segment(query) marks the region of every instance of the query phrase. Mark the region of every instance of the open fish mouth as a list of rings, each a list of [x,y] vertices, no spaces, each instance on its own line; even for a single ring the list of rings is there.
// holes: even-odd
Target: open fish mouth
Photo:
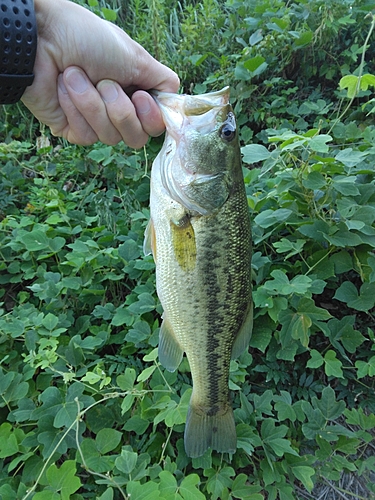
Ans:
[[[227,182],[219,165],[209,164],[217,162],[212,154],[210,159],[208,154],[203,158],[197,154],[191,154],[199,149],[200,142],[211,134],[219,133],[225,124],[228,134],[235,133],[236,125],[229,101],[230,92],[228,86],[219,91],[198,95],[183,95],[153,91],[153,96],[161,111],[167,130],[163,151],[165,155],[165,160],[161,171],[162,183],[170,197],[182,205],[193,215],[209,215],[224,204],[228,197]],[[206,170],[201,166],[207,165]]]

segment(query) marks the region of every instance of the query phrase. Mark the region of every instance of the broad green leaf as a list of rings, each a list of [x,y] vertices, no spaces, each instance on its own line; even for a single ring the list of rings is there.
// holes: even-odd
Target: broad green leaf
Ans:
[[[105,492],[97,499],[99,500],[113,500],[114,496],[113,488],[109,487],[110,488],[107,488]]]
[[[282,457],[286,453],[299,456],[297,452],[291,448],[291,444],[289,440],[284,438],[288,430],[288,426],[282,425],[276,426],[274,421],[270,419],[267,419],[262,422],[261,429],[261,434],[264,444],[270,447],[278,457]]]
[[[205,475],[208,477],[207,486],[207,490],[211,495],[212,499],[215,500],[223,498],[223,494],[225,490],[231,486],[232,482],[232,477],[235,476],[235,472],[233,468],[227,466],[218,470],[210,469],[205,471]]]
[[[320,353],[317,350],[313,349],[310,352],[310,358],[308,361],[306,366],[313,369],[318,368],[324,363],[324,359]]]
[[[273,210],[269,209],[265,210],[256,216],[254,220],[255,224],[259,225],[260,227],[267,228],[273,225],[279,224],[285,221],[289,218],[292,213],[291,209],[280,209]]]
[[[298,37],[293,43],[294,48],[298,49],[310,44],[313,39],[313,32],[309,30],[298,34],[300,35]]]
[[[314,396],[312,399],[312,403],[314,407],[319,409],[326,420],[335,420],[341,416],[346,406],[344,401],[336,401],[335,392],[329,385],[323,389],[322,394],[320,399]]]
[[[375,375],[375,356],[372,356],[369,360],[368,362],[363,361],[359,360],[355,362],[355,366],[357,369],[358,378],[363,378],[367,376],[374,377]]]
[[[117,447],[120,442],[122,437],[122,433],[114,429],[108,428],[103,428],[98,432],[95,440],[98,451],[102,454],[105,454],[113,450]]]
[[[12,430],[12,425],[6,422],[0,425],[0,458],[10,457],[16,454],[19,450],[16,434]]]
[[[263,494],[258,493],[261,491],[261,487],[256,485],[252,485],[248,479],[248,475],[242,473],[237,475],[232,484],[231,489],[231,494],[236,498],[243,500],[264,500]]]
[[[32,252],[35,251],[44,250],[49,247],[49,239],[45,233],[41,230],[35,229],[29,233],[24,234],[21,239],[27,250]]]
[[[368,153],[364,151],[364,152],[356,150],[354,150],[351,148],[346,148],[342,150],[335,156],[336,160],[342,163],[346,166],[349,167],[353,167],[355,166],[363,160],[368,154]]]
[[[354,330],[355,316],[344,316],[341,320],[334,318],[329,321],[328,326],[330,330],[330,339],[334,347],[338,348],[340,342],[349,353],[355,353],[357,348],[365,341],[365,337],[357,330]]]
[[[360,84],[361,90],[367,90],[369,86],[375,86],[375,76],[371,74],[365,74],[361,76]]]
[[[133,316],[129,310],[129,308],[125,306],[125,307],[119,306],[121,307],[118,307],[114,316],[112,320],[111,324],[115,326],[120,326],[124,324],[129,325],[132,323],[134,317]]]
[[[350,307],[357,310],[366,312],[371,309],[375,306],[375,283],[364,283],[361,287],[359,295],[357,289],[353,283],[349,281],[344,281],[336,291],[334,298],[340,301],[346,303]]]
[[[77,418],[79,410],[77,403],[75,401],[71,402],[63,403],[62,406],[57,413],[54,419],[53,425],[57,428],[64,427],[69,427]]]
[[[147,293],[142,293],[138,296],[138,300],[128,306],[127,310],[131,312],[132,314],[139,315],[152,311],[155,309],[155,300],[154,298],[151,294]]]
[[[156,365],[153,365],[146,368],[138,375],[137,380],[139,382],[143,382],[148,379],[152,375],[156,368]]]
[[[141,251],[139,245],[134,240],[130,239],[127,239],[123,244],[119,246],[118,250],[119,256],[128,262],[136,259],[141,255]]]
[[[271,153],[269,152],[267,148],[259,144],[249,144],[240,149],[243,155],[243,161],[248,164],[251,164],[263,161],[270,157]]]
[[[115,10],[104,7],[101,7],[101,10],[106,20],[112,22],[116,21],[117,16],[117,12]]]
[[[159,489],[162,500],[176,500],[182,498],[177,492],[178,490],[177,481],[173,474],[166,470],[162,470],[159,475],[160,478]]]
[[[51,313],[49,313],[43,318],[42,323],[42,324],[47,330],[51,331],[55,329],[59,321],[58,317]]]
[[[184,500],[203,500],[206,498],[204,494],[198,490],[198,486],[200,483],[200,479],[198,474],[191,474],[186,476],[185,476],[181,483],[179,487],[179,491],[181,495]]]
[[[121,451],[121,455],[115,459],[115,463],[116,467],[122,472],[129,474],[132,472],[136,465],[138,454],[135,452],[133,452],[130,446],[125,446]]]
[[[310,403],[304,401],[301,406],[303,411],[308,419],[308,422],[302,425],[302,431],[306,438],[310,440],[315,438],[325,427],[327,422],[319,409],[313,409]]]
[[[243,63],[244,67],[250,72],[251,76],[256,76],[260,74],[266,69],[268,65],[265,61],[264,57],[259,55],[247,60]]]
[[[301,314],[295,314],[291,325],[291,329],[292,339],[299,340],[304,347],[308,347],[309,341],[309,330],[312,324],[311,318],[307,315]]]
[[[309,142],[309,146],[311,150],[320,153],[326,153],[329,151],[329,147],[326,143],[332,141],[332,136],[331,136],[327,134],[320,134],[320,135],[313,136]]]
[[[60,494],[55,492],[53,492],[49,489],[45,489],[45,490],[41,492],[37,492],[33,497],[33,499],[38,500],[61,500],[62,498]]]
[[[325,354],[324,358],[325,366],[325,372],[327,376],[331,376],[339,378],[344,378],[342,369],[342,365],[341,361],[337,359],[336,354],[333,350],[328,350]]]
[[[359,77],[352,75],[346,75],[340,79],[339,84],[340,89],[347,89],[347,97],[349,98],[353,98],[357,93],[360,86],[359,83]]]
[[[292,466],[292,471],[295,477],[302,482],[302,483],[309,492],[311,492],[314,486],[314,483],[311,478],[315,474],[315,470],[311,467],[307,466]]]
[[[128,431],[132,431],[139,435],[143,435],[150,424],[150,422],[149,421],[144,419],[140,416],[136,414],[129,418],[126,422],[124,426],[124,429]]]
[[[260,42],[263,38],[262,31],[263,30],[259,29],[256,31],[250,36],[249,41],[250,45],[253,46]]]
[[[136,371],[132,368],[126,367],[125,372],[124,374],[121,374],[117,377],[116,381],[121,390],[125,391],[129,391],[133,389],[135,380],[136,378]]]
[[[79,478],[75,475],[76,471],[76,462],[73,460],[67,460],[62,464],[60,468],[53,464],[47,469],[46,476],[50,487],[56,492],[60,492],[61,500],[70,500],[70,496],[78,490],[81,486],[81,482]]]
[[[158,488],[154,482],[150,481],[142,484],[138,481],[130,481],[126,486],[126,490],[129,498],[133,500],[158,500],[160,497],[160,493]]]

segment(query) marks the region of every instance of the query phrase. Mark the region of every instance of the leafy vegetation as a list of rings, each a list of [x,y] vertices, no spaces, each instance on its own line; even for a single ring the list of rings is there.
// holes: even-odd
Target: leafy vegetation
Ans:
[[[230,383],[237,426],[238,450],[234,457],[210,452],[192,461],[185,455],[182,437],[191,387],[188,362],[184,359],[177,373],[169,373],[158,363],[157,348],[161,309],[155,293],[154,262],[142,253],[143,233],[148,220],[149,168],[162,142],[154,138],[143,151],[133,151],[124,146],[81,148],[53,139],[19,106],[4,108],[0,132],[0,301],[0,497],[6,500],[37,500],[196,499],[286,500],[315,498],[327,486],[347,498],[375,498],[375,319],[375,128],[373,124],[375,78],[372,3],[367,1],[309,0],[219,1],[131,0],[106,4],[90,0],[89,5],[96,13],[118,23],[150,51],[179,72],[184,92],[205,92],[230,84],[241,133],[249,207],[253,222],[253,271],[255,322],[250,350],[231,363]]]

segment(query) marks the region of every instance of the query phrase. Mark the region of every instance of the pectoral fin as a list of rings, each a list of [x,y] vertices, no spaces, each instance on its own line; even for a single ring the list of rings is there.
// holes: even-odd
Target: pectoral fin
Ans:
[[[180,346],[173,330],[170,324],[165,317],[160,328],[159,339],[158,354],[160,363],[169,371],[171,372],[175,371],[178,367],[182,359],[183,355],[183,351]]]
[[[253,306],[252,301],[249,307],[248,311],[242,326],[237,335],[234,341],[231,357],[233,359],[235,359],[241,355],[248,347],[250,340],[252,332],[253,326]]]
[[[145,232],[143,247],[143,251],[145,256],[152,254],[154,258],[155,262],[156,262],[156,238],[154,226],[152,222],[152,219],[150,219],[147,225]]]
[[[196,257],[197,253],[196,246],[195,233],[189,216],[186,213],[179,221],[170,221],[172,241],[175,257],[180,267],[185,271],[192,271],[196,265]]]

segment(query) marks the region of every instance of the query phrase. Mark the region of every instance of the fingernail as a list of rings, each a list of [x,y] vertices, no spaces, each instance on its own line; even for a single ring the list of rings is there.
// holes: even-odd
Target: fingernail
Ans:
[[[81,71],[75,69],[71,69],[73,70],[68,71],[65,77],[68,85],[73,91],[80,94],[85,92],[86,91],[88,87],[88,83],[86,78],[82,73]]]
[[[68,93],[63,80],[63,75],[61,74],[59,74],[58,79],[58,84],[60,91],[64,94],[68,94]]]
[[[106,81],[102,81],[97,85],[97,89],[99,92],[104,101],[110,103],[115,101],[118,97],[118,91],[116,86],[114,83]]]
[[[151,109],[148,99],[144,98],[146,99],[139,99],[136,106],[137,114],[142,114],[144,115],[149,113]]]

